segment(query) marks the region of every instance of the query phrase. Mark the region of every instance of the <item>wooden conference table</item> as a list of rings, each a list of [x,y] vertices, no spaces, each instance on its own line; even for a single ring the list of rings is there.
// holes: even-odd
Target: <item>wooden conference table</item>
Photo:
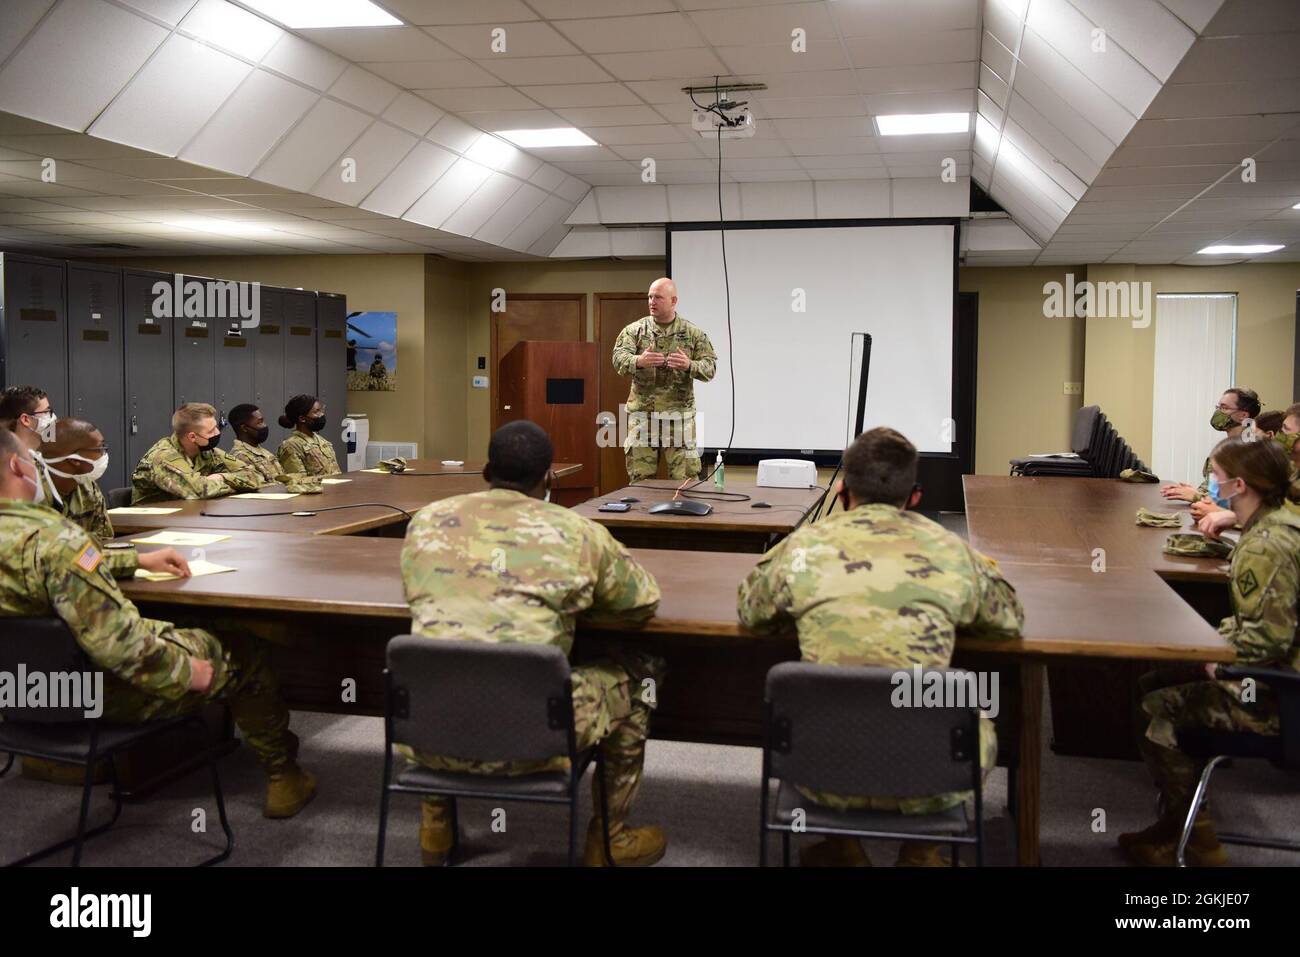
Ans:
[[[674,480],[646,480],[636,485],[624,487],[576,506],[573,511],[607,527],[616,539],[631,548],[762,553],[796,528],[825,493],[821,488],[760,488],[751,481],[727,481],[724,493],[748,495],[748,501],[716,500],[706,497],[716,491],[710,482],[689,490],[714,510],[706,516],[649,514],[650,507],[672,500],[681,482]],[[625,497],[636,498],[628,512],[601,512],[598,507],[605,502],[616,502]],[[753,502],[766,502],[770,508],[754,508]]]
[[[1121,494],[1105,488],[1080,502],[1074,520],[1104,531],[1075,532],[1070,544],[1023,561],[1023,537],[1053,526],[1046,513],[1062,500],[1058,489],[1084,480],[968,479],[972,542],[999,560],[1026,608],[1026,635],[1017,641],[995,642],[959,636],[956,664],[1000,674],[1000,759],[1017,769],[1015,791],[1019,860],[1037,864],[1043,667],[1050,662],[1147,659],[1190,661],[1230,660],[1232,654],[1212,627],[1159,578],[1154,567],[1135,564],[1152,557],[1143,536],[1163,537],[1167,530],[1127,527],[1116,516],[1160,497],[1155,486],[1128,487]],[[198,624],[232,623],[243,625],[273,641],[275,664],[291,707],[371,715],[382,712],[381,672],[385,642],[410,627],[397,564],[402,543],[383,539],[290,536],[234,529],[231,539],[205,547],[208,560],[237,567],[236,571],[178,582],[127,582],[124,589],[147,615]],[[794,635],[755,636],[738,624],[735,605],[738,584],[758,560],[758,555],[640,548],[633,555],[659,579],[663,596],[657,616],[642,627],[578,627],[577,657],[593,657],[612,643],[627,643],[665,656],[669,667],[651,729],[656,737],[754,745],[760,742],[763,678],[771,665],[799,657]],[[1162,559],[1180,574],[1223,578],[1214,561]],[[997,482],[1017,482],[1018,517],[980,509],[1003,509]],[[1090,544],[1097,540],[1114,556],[1105,573],[1094,572]],[[346,679],[352,679],[356,696],[345,701]]]
[[[407,516],[430,502],[488,488],[481,474],[483,461],[467,461],[462,467],[444,467],[438,460],[410,459],[407,472],[391,474],[368,471],[353,471],[329,478],[345,480],[339,484],[326,484],[321,494],[301,494],[289,499],[273,500],[234,496],[198,501],[175,500],[150,502],[143,507],[178,509],[168,514],[136,515],[110,511],[115,531],[120,534],[165,529],[200,531],[227,529],[317,535],[402,534]],[[553,469],[558,478],[581,470],[580,464],[556,463]],[[283,493],[283,486],[272,485],[255,494]],[[298,511],[315,513],[304,517],[291,514]]]

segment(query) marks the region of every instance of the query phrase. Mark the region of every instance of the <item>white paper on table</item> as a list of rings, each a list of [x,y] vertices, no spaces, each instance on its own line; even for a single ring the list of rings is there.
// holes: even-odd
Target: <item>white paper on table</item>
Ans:
[[[178,507],[128,507],[118,507],[107,510],[107,514],[111,516],[116,515],[162,515],[175,513],[182,510]]]
[[[248,499],[271,500],[285,500],[297,497],[299,493],[242,493],[232,496],[233,498]]]
[[[345,484],[350,482],[353,480],[348,479],[326,478],[321,479],[322,484]]]
[[[179,546],[205,546],[230,539],[231,535],[168,531],[161,531],[144,538],[137,538],[130,540],[137,544],[153,544]]]
[[[198,577],[237,570],[233,567],[221,565],[204,560],[197,560],[189,562],[191,577]],[[167,581],[179,579],[180,575],[164,572],[154,572],[138,568],[135,573],[135,578],[153,581]]]

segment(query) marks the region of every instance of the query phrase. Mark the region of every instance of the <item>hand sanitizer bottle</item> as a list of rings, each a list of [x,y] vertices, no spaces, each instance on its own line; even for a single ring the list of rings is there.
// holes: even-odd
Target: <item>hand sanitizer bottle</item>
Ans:
[[[714,473],[714,484],[716,489],[721,490],[725,489],[725,484],[723,458],[723,454],[720,448],[716,455]]]

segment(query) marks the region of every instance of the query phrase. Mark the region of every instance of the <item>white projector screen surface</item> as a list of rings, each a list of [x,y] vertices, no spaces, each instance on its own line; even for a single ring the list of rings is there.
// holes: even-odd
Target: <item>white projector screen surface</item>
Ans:
[[[851,440],[859,369],[850,363],[852,334],[867,333],[872,339],[864,428],[885,424],[904,433],[922,452],[950,453],[955,436],[952,424],[954,225],[910,225],[727,229],[726,242],[735,361],[736,423],[732,449],[823,451],[840,450]],[[727,447],[732,425],[726,303],[720,239],[718,230],[673,229],[670,233],[671,271],[678,290],[680,314],[708,333],[719,358],[713,382],[696,382],[697,441],[702,447]]]

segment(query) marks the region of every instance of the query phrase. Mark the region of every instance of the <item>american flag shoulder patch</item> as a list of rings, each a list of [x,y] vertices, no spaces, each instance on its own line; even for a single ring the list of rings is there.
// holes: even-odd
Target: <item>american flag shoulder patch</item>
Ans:
[[[93,543],[87,543],[76,557],[75,564],[86,572],[94,572],[99,566],[103,559],[101,552],[97,549]]]

